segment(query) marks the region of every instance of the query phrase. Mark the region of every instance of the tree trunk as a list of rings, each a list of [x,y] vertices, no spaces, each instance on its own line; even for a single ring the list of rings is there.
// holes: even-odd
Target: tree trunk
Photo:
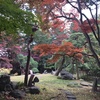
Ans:
[[[91,51],[97,63],[99,68],[100,68],[100,61],[91,43],[91,42],[90,38],[87,33],[84,33],[84,35],[86,38],[89,45]]]
[[[71,67],[72,65],[71,73],[74,74],[74,59],[72,57],[71,62]]]
[[[28,79],[29,69],[30,57],[30,44],[33,40],[32,34],[30,38],[31,39],[29,39],[27,48],[28,50],[27,60],[25,72],[24,85],[27,86],[28,86]]]
[[[30,50],[28,46],[28,53],[26,66],[25,73],[24,85],[27,86],[28,79],[29,69],[30,57]]]
[[[96,51],[94,49],[92,45],[92,40],[90,38],[87,32],[82,33],[83,33],[88,43],[89,47],[98,65],[98,67],[100,68],[100,61],[98,55],[96,54]],[[85,17],[91,29],[90,29],[92,32],[96,40],[98,41],[99,44],[100,44],[100,41],[99,38],[96,37],[96,35],[98,35],[98,37],[100,36],[100,34],[99,34],[99,28],[98,25],[97,25],[98,23],[97,23],[97,18],[96,21],[95,21],[96,23],[93,23],[96,24],[97,27],[98,34],[95,33],[95,31],[91,25],[91,21],[89,21],[89,18],[85,16]],[[80,3],[79,0],[78,1],[77,3],[78,3],[78,11],[80,15],[80,23],[83,24],[83,13],[82,13],[81,4]],[[73,6],[76,10],[77,8],[75,6]],[[92,16],[92,14],[91,15],[94,20],[95,18]],[[97,12],[96,12],[96,15],[97,15]],[[97,9],[96,10],[97,11]],[[71,4],[71,3],[70,3]],[[71,5],[72,6],[72,5]]]
[[[55,74],[57,77],[63,68],[63,65],[65,61],[65,55],[63,55],[62,59],[61,66],[59,66]]]
[[[57,77],[63,68],[63,66],[60,66],[57,70],[55,74]]]
[[[79,79],[79,73],[78,64],[76,60],[76,69],[77,79]]]

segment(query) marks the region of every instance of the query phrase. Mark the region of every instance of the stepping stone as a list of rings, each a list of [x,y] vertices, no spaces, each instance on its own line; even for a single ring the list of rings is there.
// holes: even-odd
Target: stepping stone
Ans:
[[[92,84],[87,82],[81,82],[80,84],[83,86],[92,86]]]
[[[64,90],[63,91],[66,95],[67,96],[67,100],[76,100],[76,98],[71,92]],[[63,90],[61,89],[60,89],[58,90]]]
[[[72,95],[72,93],[67,91],[65,91],[65,94],[70,95]]]
[[[68,100],[71,99],[75,99],[77,98],[73,95],[69,95],[67,96]]]
[[[30,87],[29,90],[31,94],[39,94],[40,93],[40,89],[38,87],[32,86],[34,87]]]

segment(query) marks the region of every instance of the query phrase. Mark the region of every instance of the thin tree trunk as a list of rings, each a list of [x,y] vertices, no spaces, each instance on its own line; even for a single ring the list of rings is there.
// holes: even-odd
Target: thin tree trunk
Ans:
[[[26,66],[25,72],[24,85],[27,86],[28,86],[28,79],[29,69],[30,57],[30,44],[33,40],[33,38],[31,34],[29,41],[28,42],[27,50],[28,49],[27,61]]]
[[[28,45],[28,53],[26,66],[25,73],[24,85],[27,86],[28,79],[29,69],[30,57],[30,49]]]
[[[76,69],[77,79],[79,79],[79,73],[78,64],[76,60]]]
[[[90,38],[88,34],[88,33],[85,32],[83,33],[85,37],[86,38],[90,49],[97,63],[99,68],[100,68],[100,62],[99,58],[94,49],[92,45],[91,39]],[[77,9],[80,15],[80,23],[83,24],[83,15],[80,2],[79,1],[79,0],[78,0],[77,4],[78,2],[78,7],[73,6],[76,10]],[[100,41],[97,37],[95,31],[91,25],[91,22],[90,22],[88,17],[84,16],[86,19],[89,25],[94,36],[100,45]],[[96,21],[97,30],[99,33],[99,29],[97,23],[97,18]],[[91,13],[92,18],[94,18],[92,14]],[[71,5],[72,7],[71,3],[69,3]],[[95,10],[97,11],[97,9]],[[97,16],[97,12],[96,13]],[[99,36],[100,36],[100,35],[99,34]]]
[[[95,51],[94,52],[94,48],[92,46],[90,38],[87,33],[84,33],[84,35],[86,38],[89,45],[91,51],[97,63],[99,68],[100,68],[100,61]]]
[[[71,71],[73,75],[74,73],[74,59],[72,57],[71,62],[72,70]]]

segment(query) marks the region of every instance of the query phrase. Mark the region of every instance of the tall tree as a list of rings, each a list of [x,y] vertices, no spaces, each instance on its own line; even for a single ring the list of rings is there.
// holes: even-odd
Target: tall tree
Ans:
[[[17,35],[16,33],[22,32],[24,33],[31,34],[32,32],[32,26],[28,24],[33,24],[35,21],[35,17],[32,13],[24,11],[25,10],[20,9],[19,5],[14,3],[14,0],[5,0],[7,1],[3,0],[0,0],[0,32],[5,31],[6,31],[7,34],[10,34],[8,33],[12,34]]]
[[[38,28],[33,25],[38,22],[35,16],[35,15],[30,12],[27,12],[21,9],[20,10],[20,6],[19,3],[15,2],[15,0],[10,0],[4,1],[6,0],[0,0],[0,35],[3,31],[6,35],[9,35],[16,38],[20,35],[21,36],[25,35],[24,34],[24,33],[28,35],[30,35],[27,46],[28,52],[27,61],[25,75],[25,79],[24,83],[27,87],[28,75],[29,66],[30,58],[30,43],[33,42],[32,35],[37,29],[35,28]],[[18,1],[20,0],[16,0]],[[1,36],[0,38],[2,38]]]
[[[98,53],[96,52],[92,45],[92,39],[91,41],[89,34],[87,34],[91,32],[94,36],[98,43],[99,46],[100,44],[100,37],[99,30],[100,32],[98,17],[98,11],[99,5],[98,0],[97,1],[91,0],[42,0],[44,1],[39,0],[38,4],[41,5],[42,11],[43,14],[43,11],[46,11],[44,15],[45,17],[43,18],[50,22],[56,22],[53,20],[55,20],[59,18],[64,18],[66,20],[73,21],[73,20],[77,21],[81,30],[85,37],[91,51],[91,52],[93,55],[96,61],[97,61],[98,67],[100,67],[100,61]],[[67,8],[68,7],[66,6],[71,7],[74,9],[74,12],[68,12]],[[90,17],[88,17],[87,13],[82,12],[85,10],[86,12],[87,10],[89,15],[90,13]],[[32,3],[33,4],[31,0],[29,0],[32,7]],[[94,12],[92,9],[93,5],[94,7]],[[62,9],[65,8],[64,10]],[[77,12],[77,13],[73,13],[76,12]],[[39,11],[41,11],[40,9]],[[76,14],[78,13],[78,15]],[[95,12],[95,16],[94,14]],[[61,25],[62,27],[62,24]]]

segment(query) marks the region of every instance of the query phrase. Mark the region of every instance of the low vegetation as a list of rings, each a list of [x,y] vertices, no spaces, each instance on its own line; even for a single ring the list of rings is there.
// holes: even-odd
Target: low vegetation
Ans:
[[[94,93],[91,91],[91,87],[89,86],[84,86],[84,87],[80,85],[80,82],[82,81],[76,80],[62,80],[58,78],[57,77],[50,74],[36,74],[36,75],[39,79],[40,80],[39,83],[36,83],[36,86],[39,87],[41,92],[40,93],[40,94],[35,95],[27,94],[24,100],[67,100],[67,98],[64,91],[68,91],[75,95],[77,99],[78,100],[99,100],[100,98],[100,93]],[[23,82],[24,78],[24,75],[20,75],[22,76],[11,76],[11,80],[15,82]]]

